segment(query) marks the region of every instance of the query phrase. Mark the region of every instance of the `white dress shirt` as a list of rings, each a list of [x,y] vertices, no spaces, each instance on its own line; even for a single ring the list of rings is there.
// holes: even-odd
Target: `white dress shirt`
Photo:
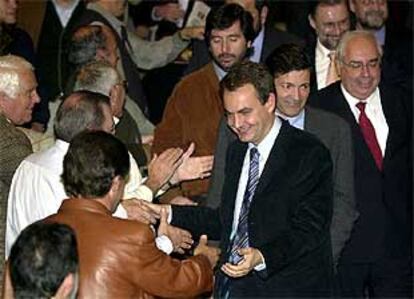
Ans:
[[[315,68],[317,83],[317,89],[319,90],[325,87],[326,87],[326,81],[328,73],[330,62],[331,61],[329,57],[329,55],[331,51],[324,46],[320,43],[319,39],[318,38],[315,53]]]
[[[62,5],[58,4],[56,0],[52,0],[52,2],[54,6],[59,19],[63,28],[65,28],[67,25],[70,19],[80,0],[75,0],[67,5]]]
[[[377,139],[383,156],[384,156],[386,148],[386,144],[388,136],[389,128],[382,107],[380,96],[379,88],[377,87],[373,93],[364,101],[362,101],[366,103],[365,111],[367,116],[371,122],[374,128]],[[360,111],[356,106],[357,103],[361,102],[360,100],[354,97],[346,91],[343,85],[341,85],[341,89],[348,104],[355,118],[357,123],[359,123],[359,119]]]
[[[8,256],[12,245],[19,234],[24,228],[34,222],[56,213],[64,199],[69,198],[66,194],[60,177],[63,171],[63,160],[69,146],[67,142],[58,139],[50,149],[32,154],[23,160],[14,174],[8,199],[6,242],[6,256]],[[152,191],[146,186],[142,184],[142,178],[137,165],[130,153],[130,167],[129,180],[125,187],[124,198],[140,198],[148,201],[152,201]],[[122,218],[127,218],[127,213],[120,204],[113,215]]]

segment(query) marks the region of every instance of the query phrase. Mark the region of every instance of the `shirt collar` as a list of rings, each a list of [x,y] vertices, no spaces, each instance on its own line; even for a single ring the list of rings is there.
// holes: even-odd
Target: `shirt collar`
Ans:
[[[253,53],[250,58],[250,62],[251,61],[258,63],[260,62],[261,55],[262,53],[264,38],[264,33],[265,29],[263,25],[262,28],[254,40],[252,44],[253,49]]]
[[[352,109],[357,109],[355,105],[362,101],[363,102],[370,106],[376,104],[375,102],[379,99],[379,88],[377,87],[372,94],[368,96],[365,100],[361,100],[353,96],[347,91],[343,85],[342,83],[341,85],[341,89],[343,93],[345,98]]]
[[[89,3],[87,6],[88,9],[93,10],[97,12],[103,16],[106,19],[115,27],[117,27],[117,30],[120,31],[120,27],[125,25],[122,22],[110,13],[103,8],[98,3],[92,2],[93,3]]]
[[[275,114],[283,119],[287,120],[291,126],[295,127],[295,128],[303,130],[304,128],[305,110],[306,109],[302,109],[301,111],[298,115],[291,117],[285,115],[280,112],[277,108]]]
[[[318,37],[317,41],[316,50],[317,54],[322,56],[323,57],[328,57],[329,53],[330,55],[331,50],[328,49],[324,46],[322,44],[319,39]]]
[[[65,141],[60,139],[56,139],[55,144],[55,146],[62,150],[62,151],[67,152],[67,151],[69,147],[69,143]]]
[[[266,136],[264,138],[258,145],[254,145],[253,143],[248,143],[248,146],[249,150],[254,147],[257,147],[259,153],[261,158],[268,157],[281,127],[282,123],[282,122],[278,117],[274,117],[274,121],[272,126],[270,130]]]
[[[219,79],[220,82],[227,74],[227,72],[223,70],[220,66],[213,61],[213,66],[216,74]]]

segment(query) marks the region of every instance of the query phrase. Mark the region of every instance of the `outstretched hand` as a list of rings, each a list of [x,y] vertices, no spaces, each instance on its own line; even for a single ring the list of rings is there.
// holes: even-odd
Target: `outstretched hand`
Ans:
[[[262,255],[259,250],[251,247],[243,248],[238,250],[238,254],[243,257],[237,265],[229,263],[225,263],[221,268],[222,271],[229,276],[234,278],[241,277],[246,275],[255,268],[259,264],[263,263]]]

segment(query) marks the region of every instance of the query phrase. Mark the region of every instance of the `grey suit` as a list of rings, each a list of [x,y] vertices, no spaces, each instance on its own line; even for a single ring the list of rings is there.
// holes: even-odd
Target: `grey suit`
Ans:
[[[355,202],[353,168],[353,157],[351,133],[349,126],[345,121],[333,114],[315,108],[305,107],[305,130],[313,134],[329,149],[333,164],[334,200],[333,216],[332,220],[331,229],[332,251],[334,264],[336,265],[340,256],[341,251],[350,236],[353,225],[358,216],[356,209]],[[217,208],[220,204],[221,193],[223,188],[226,151],[229,145],[236,137],[227,126],[223,118],[219,127],[218,137],[214,159],[213,171],[208,194],[206,205],[213,208]]]

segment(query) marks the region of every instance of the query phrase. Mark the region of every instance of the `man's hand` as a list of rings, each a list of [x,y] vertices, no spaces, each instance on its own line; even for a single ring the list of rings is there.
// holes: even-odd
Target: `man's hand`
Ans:
[[[180,19],[184,17],[185,12],[181,9],[179,4],[177,3],[170,3],[166,4],[160,5],[154,7],[154,11],[155,17],[160,19],[169,21],[174,23]]]
[[[206,235],[202,235],[200,238],[198,246],[196,247],[194,251],[194,255],[198,255],[200,254],[206,256],[210,262],[211,268],[214,268],[217,263],[219,259],[220,253],[220,249],[213,247],[207,245],[208,241]]]
[[[251,271],[259,264],[263,263],[263,259],[262,255],[259,250],[251,247],[243,248],[238,250],[239,255],[243,257],[241,261],[236,265],[229,263],[225,263],[221,268],[222,271],[229,276],[234,278],[241,277],[247,275]]]
[[[204,38],[204,34],[205,28],[200,26],[201,27],[187,27],[180,30],[179,33],[181,39],[186,40],[194,39],[203,40]]]
[[[169,148],[160,154],[159,156],[155,154],[148,166],[148,178],[144,185],[148,186],[152,190],[154,194],[164,185],[168,182],[177,168],[182,162],[182,157],[183,150],[179,148]]]
[[[211,175],[211,170],[213,166],[214,157],[211,154],[210,156],[192,157],[191,156],[194,152],[196,146],[192,142],[182,157],[183,162],[177,169],[177,170],[172,177],[170,181],[173,185],[183,181],[197,179],[202,179],[207,177]]]
[[[193,201],[190,199],[186,197],[180,196],[175,196],[170,202],[170,204],[179,205],[196,206],[198,205],[198,203]]]
[[[142,138],[142,144],[146,144],[151,145],[153,144],[154,136],[155,135],[143,135]],[[137,143],[139,143],[138,141]]]
[[[128,219],[142,222],[146,224],[156,224],[156,219],[160,216],[155,213],[147,206],[142,203],[145,201],[138,199],[129,199],[127,200],[123,200],[121,203],[122,207],[123,206],[127,213]]]
[[[185,250],[190,249],[193,243],[192,235],[188,231],[175,227],[171,225],[167,222],[168,215],[167,208],[161,207],[161,213],[160,224],[158,230],[158,236],[165,235],[170,239],[173,244],[174,252],[179,252],[177,253],[183,254]]]

